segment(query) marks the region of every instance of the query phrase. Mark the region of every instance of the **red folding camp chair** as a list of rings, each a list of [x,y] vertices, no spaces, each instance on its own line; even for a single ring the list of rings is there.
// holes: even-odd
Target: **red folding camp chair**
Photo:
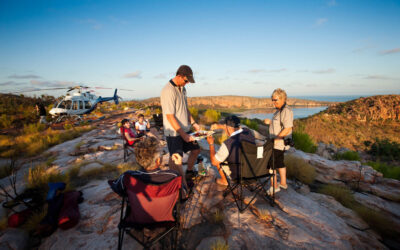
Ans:
[[[156,185],[157,184],[146,183],[131,175],[128,174],[123,176],[124,192],[121,209],[121,214],[119,226],[119,232],[118,249],[122,249],[124,234],[126,233],[132,237],[145,248],[149,248],[157,242],[169,235],[171,235],[170,241],[171,249],[176,249],[179,224],[179,202],[177,202],[180,194],[182,180],[180,176],[173,177],[173,179],[165,183]]]

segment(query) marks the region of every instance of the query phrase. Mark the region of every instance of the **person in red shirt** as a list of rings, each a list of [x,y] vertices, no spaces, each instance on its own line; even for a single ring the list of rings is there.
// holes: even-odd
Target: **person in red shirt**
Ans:
[[[124,137],[127,143],[131,146],[133,146],[136,142],[140,140],[140,138],[137,138],[136,134],[134,133],[130,127],[130,123],[128,119],[123,119],[121,122],[121,128],[120,126],[121,133]]]

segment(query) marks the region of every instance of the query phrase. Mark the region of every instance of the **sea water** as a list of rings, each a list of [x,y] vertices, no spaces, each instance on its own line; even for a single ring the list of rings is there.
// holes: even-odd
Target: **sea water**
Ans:
[[[308,100],[320,101],[339,102],[344,102],[360,98],[363,96],[349,95],[347,96],[290,96],[293,98]],[[294,119],[303,118],[310,116],[325,110],[328,106],[321,106],[317,107],[298,107],[300,108],[291,107],[294,115]],[[273,113],[276,111],[267,110],[264,112],[260,112],[260,111],[252,113],[248,112],[241,114],[241,116],[246,117],[250,119],[257,118],[262,120],[266,118],[272,119]]]
[[[320,112],[321,111],[326,109],[328,107],[324,106],[320,106],[318,107],[296,108],[290,107],[293,111],[294,119],[303,118],[307,117]],[[267,112],[247,113],[240,115],[250,119],[257,118],[261,120],[263,120],[266,118],[272,119],[273,113],[266,111]]]

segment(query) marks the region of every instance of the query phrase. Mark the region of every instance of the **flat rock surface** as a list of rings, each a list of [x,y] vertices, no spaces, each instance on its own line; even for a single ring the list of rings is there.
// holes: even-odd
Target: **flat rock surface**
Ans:
[[[243,213],[239,213],[232,195],[224,196],[225,187],[216,184],[215,179],[218,175],[216,168],[211,166],[206,177],[198,177],[190,199],[181,205],[181,238],[180,247],[184,249],[209,249],[217,244],[228,245],[230,249],[296,249],[300,248],[325,249],[386,249],[378,235],[369,229],[368,225],[352,211],[346,208],[329,196],[311,192],[307,186],[296,192],[291,186],[276,195],[276,205],[272,206],[260,196]],[[106,179],[96,180],[89,179],[78,190],[83,192],[84,201],[79,206],[81,217],[78,225],[66,231],[59,229],[50,236],[42,240],[39,249],[115,249],[117,245],[121,198],[110,189]],[[47,151],[56,157],[53,167],[65,172],[78,164],[84,163],[83,172],[98,168],[106,164],[118,165],[123,162],[122,138],[116,133],[115,123],[121,121],[121,117],[105,119],[99,127],[73,140],[65,142]],[[356,162],[333,162],[319,156],[296,151],[295,156],[310,162],[317,170],[317,180],[326,183],[344,182],[357,180],[369,194],[366,198],[360,195],[355,197],[363,203],[397,217],[399,216],[398,203],[391,201],[386,192],[391,188],[395,196],[400,189],[397,182],[383,178],[375,171],[365,167]],[[18,234],[21,240],[9,238],[6,230],[0,233],[1,245],[5,236],[13,244],[22,244],[24,235]],[[141,249],[138,243],[129,237],[125,237],[124,246],[133,249]],[[208,145],[204,140],[200,143],[203,150],[202,155],[208,157]],[[168,154],[164,140],[162,146],[166,153],[163,160],[165,164],[168,160]],[[251,192],[245,192],[245,202],[249,200]],[[128,161],[135,161],[132,154]],[[22,173],[18,178],[23,179]],[[372,194],[379,194],[380,198]]]

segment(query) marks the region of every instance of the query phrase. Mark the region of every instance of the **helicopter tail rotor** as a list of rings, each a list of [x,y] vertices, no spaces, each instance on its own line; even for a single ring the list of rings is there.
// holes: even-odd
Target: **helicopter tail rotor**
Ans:
[[[120,104],[119,103],[119,99],[121,98],[117,95],[117,90],[116,88],[114,94],[113,99],[116,105]]]

